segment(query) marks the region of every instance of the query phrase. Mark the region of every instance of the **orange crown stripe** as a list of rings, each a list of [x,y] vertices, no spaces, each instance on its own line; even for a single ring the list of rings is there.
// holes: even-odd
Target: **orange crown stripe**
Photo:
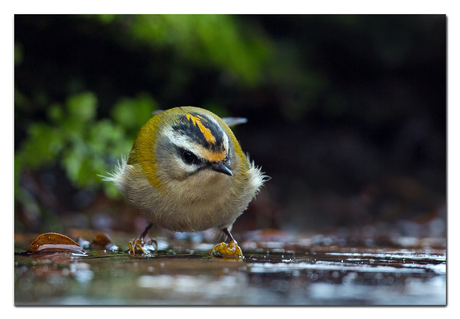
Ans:
[[[226,152],[223,152],[219,153],[210,153],[206,155],[206,159],[210,162],[220,162],[224,160],[225,160],[226,156]]]
[[[202,133],[205,138],[207,142],[211,143],[215,143],[216,141],[216,139],[208,128],[204,126],[202,122],[200,117],[196,117],[190,114],[186,114],[187,119],[192,121],[194,125],[198,127]]]

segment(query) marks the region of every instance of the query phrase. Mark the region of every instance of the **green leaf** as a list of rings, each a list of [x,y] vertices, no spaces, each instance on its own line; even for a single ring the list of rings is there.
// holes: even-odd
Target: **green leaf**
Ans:
[[[48,118],[55,123],[57,123],[61,122],[64,116],[64,114],[62,106],[60,104],[54,103],[56,104],[52,104],[48,109]]]
[[[151,97],[147,94],[140,94],[135,98],[122,98],[114,107],[112,112],[112,116],[116,123],[118,123],[126,129],[137,132],[141,126],[145,124],[152,116],[154,110],[158,109],[156,101]]]
[[[23,164],[32,169],[36,169],[46,162],[54,162],[57,156],[64,146],[64,140],[58,130],[43,123],[32,123],[28,130],[29,139],[24,143],[20,151],[23,157]]]
[[[73,96],[68,99],[66,103],[70,116],[75,119],[82,122],[86,122],[95,118],[97,105],[97,99],[94,93],[88,92]]]
[[[85,175],[85,171],[83,169],[83,165],[86,155],[79,151],[78,150],[78,146],[74,148],[70,148],[65,151],[62,161],[63,168],[64,168],[70,181],[75,185],[73,186],[79,187],[83,186],[82,180],[84,180],[83,176]]]

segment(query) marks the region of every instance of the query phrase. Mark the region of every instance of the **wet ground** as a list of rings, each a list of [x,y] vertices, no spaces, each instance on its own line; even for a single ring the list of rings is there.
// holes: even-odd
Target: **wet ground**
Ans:
[[[113,241],[118,247],[109,250],[91,246],[83,253],[25,253],[35,236],[15,235],[14,278],[14,305],[446,305],[446,259],[445,238],[399,238],[399,244],[383,245],[373,242],[336,241],[324,236],[299,237],[288,241],[262,240],[246,240],[239,243],[245,255],[244,260],[224,260],[207,255],[213,244],[186,239],[169,239],[158,237],[159,251],[151,256],[130,256],[127,252],[129,238],[123,235],[111,234]]]

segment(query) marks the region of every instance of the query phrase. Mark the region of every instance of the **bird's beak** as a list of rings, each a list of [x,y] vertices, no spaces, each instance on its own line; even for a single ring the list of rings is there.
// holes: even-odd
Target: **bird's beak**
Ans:
[[[233,174],[231,170],[225,164],[221,162],[217,163],[215,163],[211,164],[211,169],[217,172],[219,172],[225,174],[229,176],[233,176]]]

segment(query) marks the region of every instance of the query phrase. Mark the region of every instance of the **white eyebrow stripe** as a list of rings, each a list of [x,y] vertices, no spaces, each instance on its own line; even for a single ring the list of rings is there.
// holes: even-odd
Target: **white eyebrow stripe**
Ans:
[[[179,132],[172,127],[165,127],[163,130],[163,134],[166,140],[171,142],[175,146],[189,151],[201,158],[208,161],[212,161],[213,154],[221,154],[219,153],[215,153],[198,143],[193,143],[190,137]],[[226,132],[214,118],[206,117],[206,120],[212,121],[220,131],[223,138],[222,142],[224,150],[220,153],[225,153],[225,157],[228,158],[229,150],[229,138]]]

